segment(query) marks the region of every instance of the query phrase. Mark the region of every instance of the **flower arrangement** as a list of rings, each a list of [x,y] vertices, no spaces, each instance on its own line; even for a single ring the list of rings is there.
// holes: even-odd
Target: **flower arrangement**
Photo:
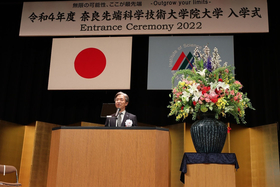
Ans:
[[[234,78],[233,71],[233,67],[227,65],[226,61],[222,67],[220,64],[221,60],[216,47],[214,50],[211,57],[209,48],[206,45],[203,50],[205,54],[201,54],[197,47],[194,51],[194,61],[193,68],[177,71],[172,78],[172,84],[173,90],[170,96],[172,99],[169,106],[170,110],[169,116],[175,115],[177,121],[184,119],[191,114],[194,121],[200,112],[205,112],[210,111],[214,112],[217,119],[221,116],[226,117],[227,113],[233,116],[239,125],[240,121],[245,124],[245,109],[248,108],[255,110],[246,94],[241,92],[242,84]],[[174,85],[175,78],[180,75],[182,75],[176,87]]]

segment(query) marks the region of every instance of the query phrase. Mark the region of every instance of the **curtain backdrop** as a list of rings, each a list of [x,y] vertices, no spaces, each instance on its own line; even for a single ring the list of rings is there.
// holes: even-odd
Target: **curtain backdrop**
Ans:
[[[85,91],[48,91],[47,89],[52,41],[52,37],[19,37],[19,31],[22,7],[22,2],[16,1],[8,1],[6,2],[1,2],[2,11],[0,11],[1,19],[1,44],[2,46],[0,60],[0,119],[24,125],[31,123],[35,121],[40,121],[66,125],[82,121],[98,123],[104,123],[105,119],[100,118],[101,107],[103,103],[113,102],[114,95],[120,90],[100,91],[93,90]],[[279,66],[280,40],[277,28],[279,23],[277,6],[277,1],[268,0],[269,23],[270,33],[234,34],[235,71],[236,77],[244,86],[243,91],[248,93],[248,95],[257,111],[246,110],[246,120],[249,126],[258,126],[278,122],[280,114],[280,101]],[[167,117],[169,111],[167,107],[170,100],[169,95],[172,91],[152,91],[147,89],[148,45],[149,39],[149,35],[135,35],[133,39],[131,90],[122,90],[130,96],[130,102],[127,108],[129,112],[136,114],[140,123],[144,123],[161,126],[177,123],[174,117]],[[233,121],[233,119],[227,118],[226,120]]]

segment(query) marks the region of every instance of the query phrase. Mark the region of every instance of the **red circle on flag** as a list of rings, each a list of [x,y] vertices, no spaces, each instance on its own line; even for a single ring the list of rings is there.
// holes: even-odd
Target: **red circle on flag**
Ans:
[[[106,64],[106,58],[102,51],[98,50],[100,49],[92,48],[88,48],[83,50],[76,56],[74,63],[74,66],[76,71],[81,77],[91,79],[89,78],[94,78],[98,76],[104,71]]]

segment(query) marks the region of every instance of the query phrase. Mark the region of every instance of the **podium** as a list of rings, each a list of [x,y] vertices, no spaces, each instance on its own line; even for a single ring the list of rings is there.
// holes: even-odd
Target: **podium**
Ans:
[[[168,129],[153,127],[121,127],[117,128],[111,127],[61,127],[53,129],[51,141],[47,187],[88,187],[96,186],[101,187],[148,187],[170,187],[170,139]]]

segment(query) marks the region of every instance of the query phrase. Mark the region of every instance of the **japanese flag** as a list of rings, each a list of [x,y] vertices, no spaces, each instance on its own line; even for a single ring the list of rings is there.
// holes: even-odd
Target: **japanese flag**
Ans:
[[[48,88],[48,90],[65,90],[108,89],[130,89],[131,63],[132,37],[101,37],[97,38],[59,38],[53,39]]]

